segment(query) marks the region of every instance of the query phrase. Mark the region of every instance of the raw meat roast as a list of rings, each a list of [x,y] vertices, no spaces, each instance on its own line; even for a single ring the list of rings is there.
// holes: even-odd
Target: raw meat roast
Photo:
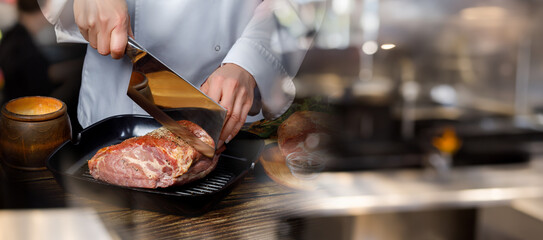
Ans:
[[[218,159],[218,155],[211,159],[204,156],[197,151],[195,149],[163,127],[161,127],[143,136],[128,139],[119,144],[100,149],[88,162],[89,169],[92,176],[97,179],[113,184],[131,187],[151,188],[166,187],[184,184],[204,177],[215,168]],[[214,146],[212,138],[198,125],[186,120],[182,120],[177,122],[184,126],[192,132],[201,140],[210,146]]]

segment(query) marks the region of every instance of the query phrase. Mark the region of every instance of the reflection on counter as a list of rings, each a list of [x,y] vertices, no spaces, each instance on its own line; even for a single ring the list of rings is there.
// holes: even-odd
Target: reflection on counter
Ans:
[[[91,209],[86,209],[73,208],[75,209],[23,210],[0,210],[0,239],[7,240],[18,240],[22,239],[31,240],[44,240],[67,239],[93,240],[98,239],[105,240],[114,239],[106,229],[96,212]]]
[[[294,152],[286,156],[286,164],[293,176],[302,179],[313,179],[317,177],[320,172],[324,169],[326,163],[324,162],[326,161],[325,157],[315,153],[311,153],[306,155]]]

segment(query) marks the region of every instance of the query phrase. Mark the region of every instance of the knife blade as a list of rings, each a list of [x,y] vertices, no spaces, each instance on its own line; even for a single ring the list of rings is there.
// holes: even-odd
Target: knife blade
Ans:
[[[226,109],[214,101],[142,47],[133,38],[129,37],[125,53],[131,60],[133,64],[133,71],[130,83],[127,90],[127,95],[137,104],[156,120],[169,130],[184,140],[202,154],[208,157],[213,157],[226,116]],[[214,148],[209,146],[203,142],[190,131],[176,122],[179,120],[188,120],[197,124],[203,128],[212,138],[215,144]]]

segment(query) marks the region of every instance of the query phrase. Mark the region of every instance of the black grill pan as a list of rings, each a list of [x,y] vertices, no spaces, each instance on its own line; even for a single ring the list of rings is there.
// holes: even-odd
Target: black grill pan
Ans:
[[[246,132],[241,132],[227,145],[227,149],[221,154],[216,169],[202,179],[186,185],[159,189],[151,189],[135,188],[118,186],[94,179],[89,173],[87,162],[97,151],[103,147],[119,143],[126,139],[136,136],[141,136],[161,126],[151,117],[134,115],[122,115],[109,118],[99,122],[83,130],[75,143],[67,142],[51,155],[47,162],[47,167],[53,174],[58,183],[68,192],[94,199],[111,203],[120,207],[149,210],[182,215],[199,215],[208,211],[223,198],[232,191],[235,186],[240,183],[253,166],[264,144],[263,140],[257,136]]]

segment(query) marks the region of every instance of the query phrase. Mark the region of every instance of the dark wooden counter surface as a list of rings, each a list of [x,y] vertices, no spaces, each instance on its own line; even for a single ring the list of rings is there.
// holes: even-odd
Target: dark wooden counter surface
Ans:
[[[261,171],[253,171],[224,199],[210,211],[200,216],[192,217],[136,209],[122,208],[102,202],[78,196],[64,191],[48,171],[36,172],[24,172],[2,167],[0,171],[2,175],[0,189],[2,196],[0,200],[0,206],[5,209],[89,207],[95,209],[108,230],[114,238],[123,239],[273,239],[295,235],[298,230],[297,222],[295,217],[298,210],[293,208],[290,202],[296,200],[301,193],[282,186],[272,181]]]

